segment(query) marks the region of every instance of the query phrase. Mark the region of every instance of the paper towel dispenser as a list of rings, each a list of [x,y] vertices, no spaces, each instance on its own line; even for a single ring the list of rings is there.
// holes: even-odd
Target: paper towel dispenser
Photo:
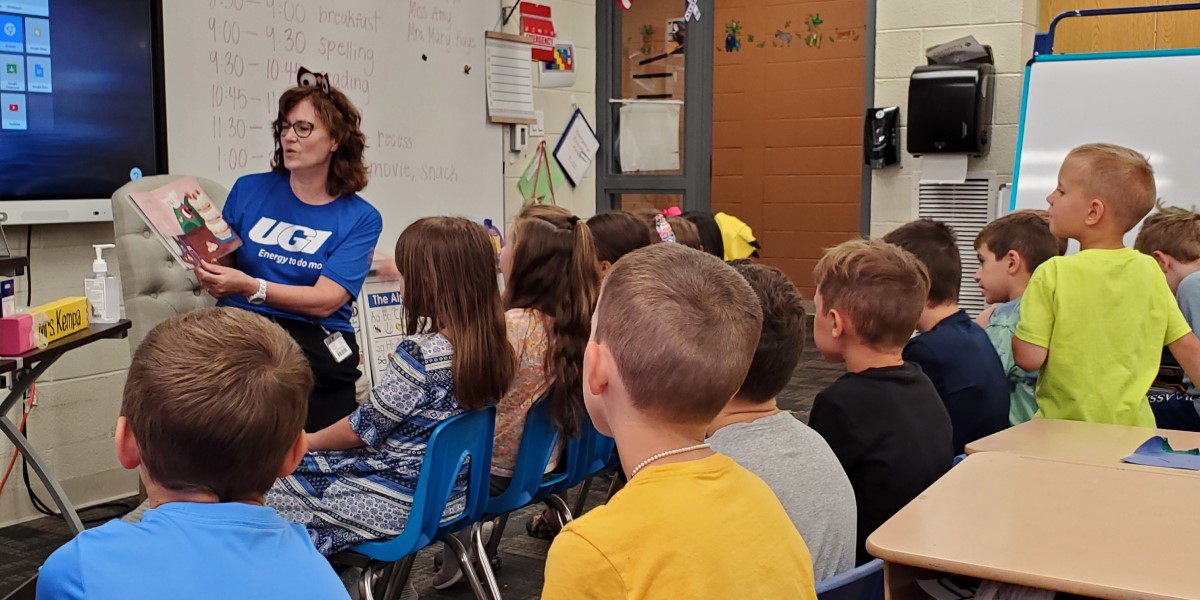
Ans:
[[[960,64],[956,65],[926,65],[916,67],[910,78],[907,119],[907,150],[913,155],[952,153],[982,156],[989,152],[991,137],[991,123],[994,104],[994,67],[989,64]]]

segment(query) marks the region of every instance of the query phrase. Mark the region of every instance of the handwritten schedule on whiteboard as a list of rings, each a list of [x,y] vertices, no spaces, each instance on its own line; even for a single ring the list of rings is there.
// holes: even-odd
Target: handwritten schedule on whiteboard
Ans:
[[[476,219],[503,219],[503,189],[501,128],[488,124],[485,79],[484,32],[495,27],[500,19],[499,3],[463,0],[170,0],[164,3],[164,44],[170,164],[172,173],[209,177],[228,187],[241,175],[269,170],[274,151],[272,124],[277,117],[279,95],[294,85],[299,67],[327,74],[332,85],[346,94],[362,113],[362,130],[368,143],[365,158],[371,181],[361,194],[384,215],[384,231],[378,246],[389,253],[403,228],[422,215],[454,214]]]

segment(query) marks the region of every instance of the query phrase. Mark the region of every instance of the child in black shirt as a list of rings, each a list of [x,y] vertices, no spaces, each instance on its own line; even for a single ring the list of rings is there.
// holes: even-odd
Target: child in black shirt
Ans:
[[[916,365],[904,361],[901,353],[921,314],[929,288],[929,274],[916,258],[898,247],[879,241],[850,241],[829,250],[813,271],[816,282],[814,329],[814,341],[828,362],[845,362],[848,372],[816,396],[808,425],[826,438],[850,479],[858,502],[858,565],[870,560],[863,542],[877,528],[948,470],[953,459],[952,428],[949,416],[929,378]]]

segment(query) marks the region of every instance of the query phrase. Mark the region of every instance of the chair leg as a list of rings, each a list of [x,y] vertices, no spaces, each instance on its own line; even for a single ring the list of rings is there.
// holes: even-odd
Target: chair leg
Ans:
[[[546,495],[544,502],[555,511],[557,517],[558,517],[560,529],[573,520],[571,512],[565,501],[560,497],[554,494]]]
[[[487,549],[482,538],[482,525],[478,523],[471,527],[471,540],[476,552],[480,558],[479,562],[483,577],[489,591],[495,600],[499,600],[501,598],[497,579],[488,558]],[[493,529],[493,539],[496,539],[495,529]]]
[[[614,474],[607,496],[607,500],[611,500],[614,495],[624,487],[624,485],[621,480],[618,474]]]
[[[411,570],[416,558],[416,553],[412,553],[394,564],[390,569],[383,597],[384,600],[398,600],[401,596],[410,576]]]
[[[498,548],[509,518],[509,514],[505,514],[496,520],[494,526],[491,536],[486,543],[487,554],[484,559],[490,561],[490,557],[494,555],[498,557]]]
[[[358,583],[359,589],[359,597],[365,600],[375,600],[374,587],[372,583],[374,579],[374,575],[380,564],[373,561],[364,568]]]
[[[471,553],[456,535],[447,535],[443,540],[452,550],[455,554],[466,578],[477,600],[489,600],[489,597],[480,583],[479,577],[472,564]],[[494,600],[500,600],[498,588],[493,588]],[[475,523],[472,527],[472,536],[479,537],[475,530],[480,526]],[[483,560],[482,565],[485,570],[485,577],[491,568]]]
[[[575,504],[574,510],[572,514],[577,516],[582,514],[585,507],[586,501],[594,476],[590,476],[585,479],[578,492],[579,495]]]

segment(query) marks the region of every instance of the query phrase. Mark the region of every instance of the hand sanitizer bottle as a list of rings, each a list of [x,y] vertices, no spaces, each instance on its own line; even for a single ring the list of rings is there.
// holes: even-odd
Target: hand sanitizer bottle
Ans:
[[[93,264],[93,274],[84,280],[85,295],[90,305],[90,323],[102,324],[117,323],[120,318],[120,308],[121,294],[118,279],[108,273],[108,266],[102,255],[102,250],[115,248],[115,244],[93,244],[97,256]]]

